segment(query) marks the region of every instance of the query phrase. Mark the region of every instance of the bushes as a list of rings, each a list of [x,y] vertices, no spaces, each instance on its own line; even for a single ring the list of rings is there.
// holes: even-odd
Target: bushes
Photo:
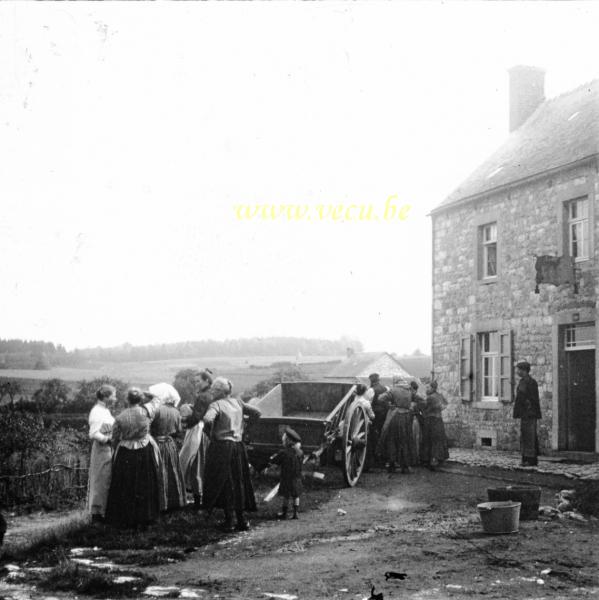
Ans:
[[[39,389],[34,393],[33,400],[37,405],[40,412],[47,413],[51,413],[56,411],[68,401],[70,393],[70,389],[64,381],[58,378],[54,378],[43,382]]]
[[[44,450],[49,438],[41,416],[33,413],[4,409],[0,414],[0,449],[0,470],[7,470],[11,458],[15,452],[19,454],[20,461],[23,465],[26,460],[36,452]]]
[[[88,413],[96,402],[96,393],[99,387],[104,384],[108,384],[114,386],[117,391],[117,407],[125,407],[126,403],[126,393],[128,384],[118,379],[107,376],[102,376],[89,381],[85,380],[80,381],[78,390],[73,400],[66,403],[63,408],[64,412],[73,413]]]
[[[86,434],[77,432],[69,428],[59,428],[53,423],[46,425],[41,414],[4,408],[0,413],[0,494],[0,504],[12,506],[23,505],[39,508],[55,508],[65,504],[71,506],[79,501],[85,494],[87,479],[87,456],[89,445]],[[65,468],[56,469],[55,464],[66,463]]]
[[[259,382],[250,390],[248,395],[262,397],[278,384],[282,382],[305,381],[310,379],[303,370],[298,367],[292,366],[292,367],[281,369],[276,372],[269,378]]]
[[[181,404],[194,404],[196,398],[197,388],[197,383],[200,373],[199,369],[189,368],[180,370],[176,374],[173,383],[173,385],[181,397]]]

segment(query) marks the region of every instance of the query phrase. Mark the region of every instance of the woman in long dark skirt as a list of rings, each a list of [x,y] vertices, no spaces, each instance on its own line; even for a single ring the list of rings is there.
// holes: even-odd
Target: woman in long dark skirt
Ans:
[[[258,409],[231,396],[232,386],[228,380],[217,376],[212,385],[211,390],[213,399],[203,419],[210,436],[210,444],[207,451],[204,481],[204,506],[210,514],[214,508],[221,508],[224,512],[224,521],[220,524],[225,531],[233,531],[233,512],[236,516],[237,529],[243,531],[249,529],[249,523],[244,515],[244,511],[256,511],[256,503],[249,470],[249,463],[245,446],[242,440],[244,413],[251,418],[259,418],[260,413]]]
[[[398,463],[402,473],[411,473],[410,466],[413,462],[412,451],[412,414],[410,410],[411,396],[409,389],[395,384],[390,391],[385,394],[389,404],[389,410],[378,442],[377,453],[383,456],[386,461],[386,467],[389,472],[394,472]]]
[[[128,392],[129,407],[120,413],[115,420],[112,436],[116,446],[105,520],[107,524],[119,527],[144,527],[157,519],[161,509],[159,472],[160,466],[160,457],[158,447],[150,435],[150,425],[160,401],[156,398],[149,403],[140,389],[132,388]]]
[[[178,450],[173,437],[182,433],[181,416],[177,408],[180,398],[179,394],[173,386],[167,383],[160,383],[150,387],[149,392],[160,399],[161,403],[151,424],[150,431],[159,448],[161,457],[161,468],[160,472],[162,483],[161,493],[164,510],[173,510],[184,507],[186,503],[186,494],[183,474],[180,463]]]
[[[432,471],[438,465],[449,458],[446,434],[442,417],[442,412],[448,404],[443,395],[437,391],[437,381],[432,381],[427,391],[426,405],[424,413],[424,438],[423,448],[424,452],[423,461]]]

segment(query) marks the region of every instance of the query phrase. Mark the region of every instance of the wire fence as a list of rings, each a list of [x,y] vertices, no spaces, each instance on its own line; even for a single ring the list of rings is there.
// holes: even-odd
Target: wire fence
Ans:
[[[78,456],[67,459],[64,463],[54,464],[40,471],[15,475],[0,475],[0,505],[9,508],[21,505],[31,505],[42,508],[49,508],[53,509],[82,500],[87,496],[88,476],[88,469],[87,458]]]

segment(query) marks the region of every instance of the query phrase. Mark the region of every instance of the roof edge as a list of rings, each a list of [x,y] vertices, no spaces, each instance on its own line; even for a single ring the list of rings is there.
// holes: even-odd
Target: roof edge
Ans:
[[[432,210],[426,215],[431,217],[448,210],[491,195],[517,186],[523,183],[531,182],[546,176],[563,170],[578,167],[590,162],[594,159],[599,158],[599,152],[594,153],[570,163],[566,163],[550,169],[544,170],[520,179],[514,180],[510,182],[485,191],[458,199],[446,205],[442,204]]]

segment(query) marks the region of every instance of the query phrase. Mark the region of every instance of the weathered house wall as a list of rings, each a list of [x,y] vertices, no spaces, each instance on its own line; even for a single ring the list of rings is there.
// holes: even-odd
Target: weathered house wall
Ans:
[[[460,341],[463,336],[487,330],[510,330],[512,334],[512,360],[527,359],[532,365],[532,375],[539,383],[543,419],[539,423],[539,442],[542,449],[558,448],[557,396],[559,325],[576,321],[595,321],[595,305],[599,283],[596,272],[599,231],[595,217],[598,213],[599,191],[598,164],[594,161],[585,165],[551,174],[497,193],[446,209],[433,215],[433,366],[440,388],[451,403],[445,414],[449,435],[459,445],[470,447],[479,444],[482,437],[490,438],[498,449],[517,449],[519,445],[519,422],[512,418],[513,402],[479,402],[480,390],[475,389],[472,402],[463,402],[460,396]],[[562,255],[564,242],[563,202],[588,195],[590,208],[591,246],[594,250],[591,259],[580,264],[579,291],[575,294],[572,286],[541,285],[539,294],[535,293],[535,255]],[[478,277],[478,227],[495,220],[497,224],[498,277],[492,284],[485,282]]]

